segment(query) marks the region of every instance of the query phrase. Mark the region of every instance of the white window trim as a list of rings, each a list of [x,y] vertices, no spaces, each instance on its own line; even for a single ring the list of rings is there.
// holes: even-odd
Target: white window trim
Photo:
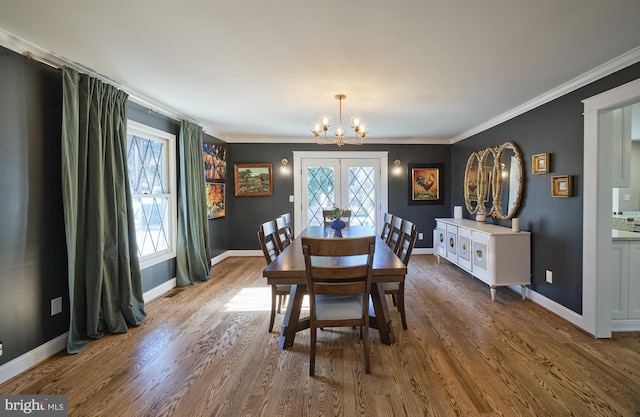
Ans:
[[[169,205],[168,209],[169,223],[169,249],[140,257],[140,266],[141,270],[152,266],[176,257],[177,237],[177,191],[176,158],[176,136],[170,133],[156,129],[146,125],[131,120],[127,120],[127,134],[131,134],[139,136],[167,141],[166,152],[168,160],[168,180],[166,186],[169,192]]]

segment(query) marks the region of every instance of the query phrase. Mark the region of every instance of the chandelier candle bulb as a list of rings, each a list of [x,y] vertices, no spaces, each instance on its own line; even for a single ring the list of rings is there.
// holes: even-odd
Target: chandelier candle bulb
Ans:
[[[520,230],[520,225],[519,218],[512,218],[512,231],[515,232],[519,232]]]

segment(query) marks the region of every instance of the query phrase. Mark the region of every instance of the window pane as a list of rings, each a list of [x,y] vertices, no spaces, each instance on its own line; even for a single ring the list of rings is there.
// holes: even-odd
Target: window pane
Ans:
[[[168,224],[168,208],[169,200],[168,196],[149,197],[147,196],[132,196],[136,229],[136,235],[139,255],[140,257],[169,249]]]
[[[128,168],[130,176],[130,184],[132,194],[165,194],[165,169],[164,144],[159,141],[130,134],[127,136],[128,154]]]

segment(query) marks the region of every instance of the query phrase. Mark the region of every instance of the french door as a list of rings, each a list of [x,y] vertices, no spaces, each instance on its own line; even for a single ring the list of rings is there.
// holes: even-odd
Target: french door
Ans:
[[[387,209],[387,152],[294,152],[294,167],[298,167],[294,171],[295,228],[297,234],[309,225],[322,225],[324,221],[322,211],[336,206],[344,210],[351,210],[351,217],[350,221],[352,225],[366,225],[378,230],[383,214]]]

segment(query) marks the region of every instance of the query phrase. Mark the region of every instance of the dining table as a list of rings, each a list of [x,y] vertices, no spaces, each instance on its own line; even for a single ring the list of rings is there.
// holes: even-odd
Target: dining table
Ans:
[[[305,264],[302,248],[301,237],[336,239],[333,229],[329,226],[308,226],[264,269],[263,274],[269,285],[290,284],[291,288],[286,311],[283,321],[277,346],[284,349],[293,345],[296,332],[310,328],[310,317],[300,317],[304,297],[307,293],[307,286]],[[382,343],[389,345],[394,343],[394,335],[383,286],[384,282],[403,282],[407,269],[405,264],[399,259],[391,248],[377,235],[372,227],[352,225],[342,229],[342,239],[370,236],[376,236],[372,270],[370,321],[370,327],[377,329]]]

